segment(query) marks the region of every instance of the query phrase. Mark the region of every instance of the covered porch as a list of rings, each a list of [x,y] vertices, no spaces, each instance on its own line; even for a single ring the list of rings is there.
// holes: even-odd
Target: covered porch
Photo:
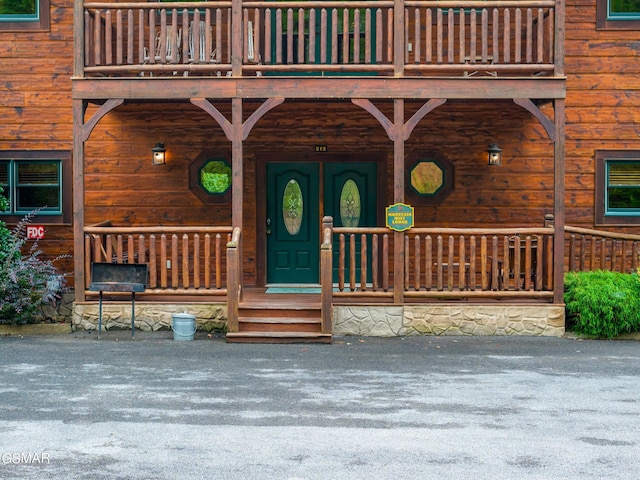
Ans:
[[[362,153],[360,125],[366,123],[368,139],[376,141],[366,154],[383,152],[377,175],[383,190],[377,207],[407,202],[407,144],[416,151],[423,142],[412,138],[418,130],[423,137],[432,135],[423,124],[449,104],[462,123],[469,117],[469,132],[485,121],[482,102],[503,101],[506,111],[516,110],[530,119],[526,126],[545,142],[540,152],[529,154],[545,177],[531,190],[544,189],[544,199],[531,211],[524,195],[518,199],[521,213],[504,222],[498,211],[508,211],[509,199],[493,210],[482,205],[492,219],[486,228],[466,228],[465,220],[451,224],[445,212],[434,220],[420,219],[411,231],[395,232],[383,227],[379,216],[365,226],[349,227],[318,217],[315,253],[320,271],[312,312],[305,312],[303,323],[326,342],[347,308],[408,309],[415,305],[455,303],[561,305],[564,256],[564,100],[566,93],[563,59],[564,2],[527,1],[463,2],[396,1],[346,2],[285,2],[102,3],[75,1],[76,58],[73,84],[74,118],[74,229],[76,305],[95,303],[95,293],[89,290],[92,261],[148,262],[151,273],[147,290],[139,295],[140,302],[177,305],[196,304],[223,305],[228,339],[249,331],[254,340],[264,338],[252,318],[263,316],[273,333],[291,327],[273,319],[285,315],[256,309],[256,295],[267,295],[260,280],[247,279],[249,267],[264,261],[260,206],[266,196],[251,196],[250,189],[265,188],[264,177],[259,177],[261,138],[269,139],[273,151],[290,142],[276,122],[267,132],[261,125],[279,110],[282,125],[290,114],[300,115],[299,102],[322,112],[340,104],[334,138],[344,141],[342,125],[352,125],[347,150]],[[169,214],[165,227],[162,215],[146,223],[134,212],[119,212],[112,225],[96,225],[99,206],[113,207],[124,194],[101,203],[93,189],[92,222],[87,222],[86,144],[106,117],[133,105],[142,105],[160,118],[163,106],[170,106],[182,123],[195,110],[212,123],[206,134],[228,145],[231,175],[230,198],[214,228],[206,219]],[[93,185],[99,184],[102,159],[93,161]],[[462,151],[456,153],[467,169],[473,169],[472,160]],[[523,163],[509,173],[527,175]],[[457,147],[465,132],[447,142]],[[196,137],[202,133],[193,129],[187,132]],[[490,185],[484,193],[491,200]],[[510,121],[498,118],[502,127]],[[307,126],[317,119],[305,118]],[[516,145],[517,134],[508,139]],[[256,130],[263,136],[251,139]]]
[[[554,269],[553,256],[555,230],[550,217],[538,228],[466,229],[444,228],[415,228],[407,232],[393,232],[384,227],[358,228],[334,227],[331,217],[323,218],[319,293],[268,293],[269,288],[242,285],[241,229],[228,227],[118,227],[106,224],[84,227],[86,276],[83,302],[77,304],[86,324],[95,313],[97,292],[89,290],[91,262],[146,263],[149,267],[149,281],[144,292],[137,294],[139,316],[142,320],[146,304],[156,312],[164,306],[167,315],[199,304],[223,311],[218,321],[224,325],[229,341],[330,341],[332,333],[392,335],[453,332],[483,334],[563,334],[563,307],[554,302],[554,270],[563,271],[563,262]],[[105,307],[107,318],[112,307],[115,316],[126,316],[129,308],[127,295],[111,293]],[[265,312],[279,310],[295,320],[276,321]],[[167,316],[151,329],[166,327],[170,320]],[[403,252],[399,263],[394,263],[397,250]],[[460,322],[445,320],[452,315],[461,317]],[[207,314],[203,314],[200,323],[206,323]],[[363,247],[355,249],[356,239]],[[536,317],[545,325],[535,324]],[[394,248],[398,241],[402,249]]]

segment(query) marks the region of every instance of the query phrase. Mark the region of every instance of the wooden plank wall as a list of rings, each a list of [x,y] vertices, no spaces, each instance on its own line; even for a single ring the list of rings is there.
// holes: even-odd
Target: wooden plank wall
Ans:
[[[72,150],[71,80],[73,63],[73,25],[72,21],[73,5],[72,0],[53,0],[50,6],[50,32],[13,32],[0,30],[0,150],[58,150],[68,152]],[[46,225],[45,239],[38,242],[45,258],[54,258],[60,255],[73,253],[72,227],[49,224],[44,216],[32,223]],[[72,259],[64,259],[57,264],[66,272],[73,272]],[[69,283],[73,286],[73,278],[69,277]],[[64,188],[73,188],[71,183]]]
[[[125,105],[108,114],[96,128],[86,146],[86,217],[89,224],[110,220],[116,225],[164,225],[192,224],[230,225],[230,203],[206,204],[189,190],[189,166],[209,152],[211,157],[230,156],[230,145],[215,122],[199,109],[189,104],[174,105]],[[512,101],[499,102],[449,103],[432,112],[415,130],[406,147],[409,157],[415,151],[437,150],[455,165],[454,190],[434,205],[407,198],[416,208],[416,219],[419,226],[485,227],[494,226],[542,226],[544,214],[553,212],[553,150],[540,125]],[[320,104],[287,102],[268,113],[255,127],[245,144],[245,222],[244,229],[245,281],[251,284],[256,278],[257,206],[264,200],[257,197],[257,161],[267,152],[277,152],[282,161],[331,160],[332,153],[360,154],[368,151],[386,156],[386,178],[393,177],[393,145],[377,121],[361,108],[345,102]],[[495,141],[504,151],[503,167],[488,167],[485,149]],[[151,149],[156,142],[165,142],[168,160],[164,167],[151,164]],[[392,202],[392,185],[388,181],[383,206]],[[215,105],[230,119],[230,109],[228,103],[219,102]],[[325,145],[328,151],[322,157],[314,152],[315,145]],[[246,118],[260,103],[247,102],[245,112]],[[407,107],[407,116],[416,111],[423,103],[415,102]],[[380,103],[380,108],[391,117],[392,104]],[[381,210],[378,222],[384,226],[384,214]]]
[[[640,132],[638,128],[638,109],[640,105],[640,64],[637,60],[638,50],[638,30],[596,31],[596,0],[568,0],[566,10],[566,42],[565,69],[567,73],[566,126],[566,224],[590,228],[594,226],[594,156],[597,149],[640,149]],[[620,228],[606,227],[611,231],[639,232],[638,227]]]
[[[455,188],[445,200],[435,205],[416,205],[416,218],[421,226],[473,226],[542,225],[544,215],[553,209],[553,149],[541,126],[525,111],[510,102],[480,102],[448,102],[420,122],[407,143],[406,152],[440,150],[455,166]],[[215,225],[230,224],[230,204],[204,204],[188,190],[188,165],[204,151],[230,155],[230,145],[212,119],[191,104],[124,105],[107,115],[96,128],[86,146],[87,224],[110,220],[117,224],[185,224],[205,221]],[[636,58],[637,31],[595,31],[596,0],[568,0],[566,20],[566,69],[568,78],[566,143],[567,223],[592,228],[594,213],[594,150],[599,149],[640,149],[636,112],[640,104],[639,64]],[[51,7],[51,31],[42,33],[0,32],[0,83],[3,92],[0,107],[0,149],[57,149],[71,151],[72,143],[71,81],[73,52],[72,1],[54,0]],[[256,159],[261,151],[277,151],[290,160],[301,160],[317,144],[326,145],[329,152],[382,152],[387,156],[386,178],[392,178],[393,145],[378,123],[362,110],[348,103],[295,104],[287,101],[260,120],[245,143],[245,268],[245,280],[255,279],[256,246]],[[49,257],[72,251],[72,228],[50,225],[41,246]],[[484,149],[494,141],[504,150],[503,167],[487,167]],[[163,167],[151,166],[151,149],[156,142],[166,142],[169,163]],[[389,118],[393,118],[391,102],[377,104]],[[407,105],[407,118],[423,104],[416,101]],[[229,119],[230,106],[212,100]],[[246,102],[245,118],[259,105]],[[390,202],[392,189],[388,184],[386,204]],[[552,117],[550,104],[541,108]],[[71,272],[71,262],[64,263]]]

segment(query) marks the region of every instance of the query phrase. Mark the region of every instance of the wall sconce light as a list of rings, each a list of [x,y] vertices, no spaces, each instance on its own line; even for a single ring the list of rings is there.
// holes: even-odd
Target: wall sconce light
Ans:
[[[164,147],[164,143],[157,143],[155,147],[152,150],[152,161],[153,165],[164,165],[166,162],[166,148]]]
[[[502,162],[502,151],[497,144],[493,143],[487,148],[488,158],[488,165],[495,166],[500,166]]]

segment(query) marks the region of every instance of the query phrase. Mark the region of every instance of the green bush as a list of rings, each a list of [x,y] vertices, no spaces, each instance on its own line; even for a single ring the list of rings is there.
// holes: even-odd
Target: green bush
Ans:
[[[638,274],[629,274],[606,271],[595,271],[591,272],[571,272],[565,275],[565,291],[564,298],[566,306],[568,328],[573,328],[576,332],[599,338],[611,338],[623,333],[640,330],[640,279]]]
[[[26,242],[26,227],[36,212],[33,212],[25,217],[13,230],[9,231],[4,223],[0,227],[0,324],[20,325],[39,321],[39,309],[46,304],[55,304],[59,299],[64,287],[64,275],[59,273],[52,260],[44,260],[40,258],[41,252],[35,242],[27,252],[23,252]]]

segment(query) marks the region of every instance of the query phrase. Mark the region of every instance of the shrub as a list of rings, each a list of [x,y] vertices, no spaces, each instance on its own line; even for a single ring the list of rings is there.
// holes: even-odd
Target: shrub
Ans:
[[[38,322],[38,310],[45,304],[55,304],[59,298],[65,283],[64,275],[58,272],[53,261],[40,259],[41,251],[35,241],[27,253],[23,253],[23,248],[26,243],[26,226],[37,212],[33,212],[22,219],[13,230],[9,231],[4,224],[0,227],[0,324],[10,324],[17,325]]]
[[[636,331],[640,330],[640,280],[637,274],[629,274],[606,271],[594,271],[590,272],[570,272],[565,277],[565,299],[568,326],[573,328],[579,333],[600,338],[611,338],[625,332]]]

